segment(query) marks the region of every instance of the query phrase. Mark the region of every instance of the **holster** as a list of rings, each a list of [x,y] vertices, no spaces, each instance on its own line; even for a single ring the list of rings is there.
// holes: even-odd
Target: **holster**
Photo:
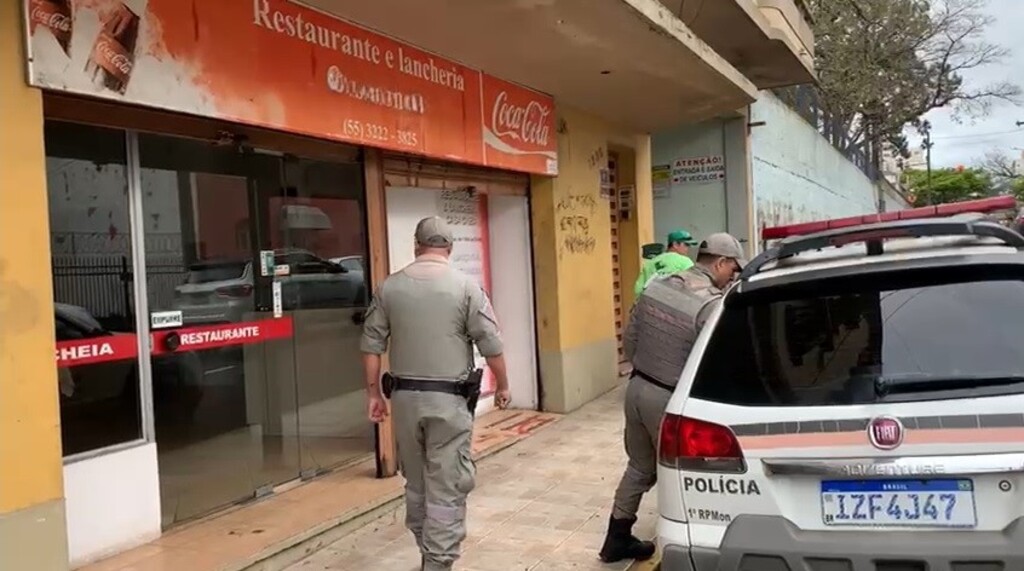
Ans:
[[[476,407],[480,397],[482,388],[482,382],[484,373],[483,369],[474,369],[465,380],[459,383],[462,392],[462,396],[466,399],[468,408],[471,414],[475,414]]]
[[[395,384],[395,378],[389,372],[385,372],[382,376],[381,381],[381,388],[383,394],[386,399],[390,400],[392,394],[394,390]]]

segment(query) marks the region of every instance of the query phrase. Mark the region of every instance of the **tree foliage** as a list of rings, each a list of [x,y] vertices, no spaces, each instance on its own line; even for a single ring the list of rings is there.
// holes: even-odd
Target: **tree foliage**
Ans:
[[[996,191],[1000,194],[1011,194],[1019,200],[1024,200],[1024,176],[1020,172],[1016,164],[1004,153],[997,151],[988,153],[980,163],[980,168],[988,173],[993,181]]]
[[[1017,102],[1021,95],[1021,87],[1010,82],[1000,82],[988,85],[967,85],[962,77],[965,71],[1002,61],[1009,54],[1004,48],[985,41],[984,32],[992,20],[984,11],[987,0],[807,0],[814,14],[816,41],[816,67],[819,78],[818,90],[824,107],[848,134],[850,146],[861,145],[866,141],[887,142],[898,147],[906,143],[901,138],[906,125],[916,125],[922,116],[934,108],[953,107],[956,117],[974,117],[986,114],[995,102]]]
[[[980,168],[962,169],[943,169],[933,170],[929,178],[926,170],[910,170],[904,172],[904,183],[910,190],[914,198],[914,206],[922,206],[961,201],[991,196],[997,193],[991,177],[988,172]]]

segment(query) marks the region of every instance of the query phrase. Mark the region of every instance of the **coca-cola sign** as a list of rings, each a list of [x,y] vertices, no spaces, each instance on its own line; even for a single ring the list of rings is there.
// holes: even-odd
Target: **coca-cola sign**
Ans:
[[[516,141],[539,147],[547,147],[549,142],[550,130],[547,120],[552,111],[549,106],[532,100],[525,106],[514,105],[508,101],[508,91],[502,91],[496,99],[491,118],[491,130],[499,137],[507,137]]]
[[[506,82],[485,76],[483,80],[485,119],[483,131],[487,162],[496,166],[509,165],[534,164],[548,174],[557,174],[557,136],[555,132],[555,113],[551,98]]]
[[[96,52],[99,57],[101,65],[108,70],[117,74],[124,78],[130,77],[132,71],[133,63],[130,57],[125,52],[122,46],[112,38],[108,37],[103,37],[96,43]]]
[[[34,23],[44,25],[52,30],[66,33],[70,33],[72,28],[70,16],[56,11],[54,6],[48,2],[39,2],[32,5],[31,19]]]

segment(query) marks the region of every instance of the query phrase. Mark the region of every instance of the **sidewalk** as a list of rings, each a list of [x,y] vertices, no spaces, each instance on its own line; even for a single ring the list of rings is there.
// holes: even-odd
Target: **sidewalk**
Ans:
[[[470,496],[467,540],[463,546],[463,556],[455,568],[460,571],[525,571],[624,570],[630,564],[601,565],[596,556],[604,537],[612,496],[625,463],[622,441],[623,420],[621,406],[623,390],[617,389],[525,440],[479,462],[477,488]],[[411,536],[404,527],[404,509],[399,509],[339,540],[293,566],[286,571],[329,571],[378,569],[409,571],[419,569],[420,556]],[[653,491],[645,498],[636,532],[639,537],[654,536],[656,497]]]

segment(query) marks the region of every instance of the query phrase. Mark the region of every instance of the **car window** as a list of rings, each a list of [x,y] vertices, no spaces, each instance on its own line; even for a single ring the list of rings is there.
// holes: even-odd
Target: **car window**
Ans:
[[[55,321],[56,331],[56,342],[76,340],[85,338],[85,333],[82,329],[75,327],[73,324],[58,316]]]
[[[363,271],[363,268],[361,258],[347,258],[339,261],[339,265],[349,271]]]
[[[245,272],[246,262],[222,262],[218,263],[204,263],[196,264],[190,267],[187,279],[187,283],[192,284],[199,284],[212,282],[227,281],[239,279],[243,277]]]
[[[802,290],[802,294],[771,297],[726,304],[698,370],[690,395],[701,399],[746,406],[820,406],[878,402],[886,396],[878,392],[879,382],[914,384],[917,396],[901,394],[900,400],[936,399],[944,380],[984,377],[1010,377],[1024,375],[1024,282],[1017,279],[905,286],[880,278],[850,286]]]

